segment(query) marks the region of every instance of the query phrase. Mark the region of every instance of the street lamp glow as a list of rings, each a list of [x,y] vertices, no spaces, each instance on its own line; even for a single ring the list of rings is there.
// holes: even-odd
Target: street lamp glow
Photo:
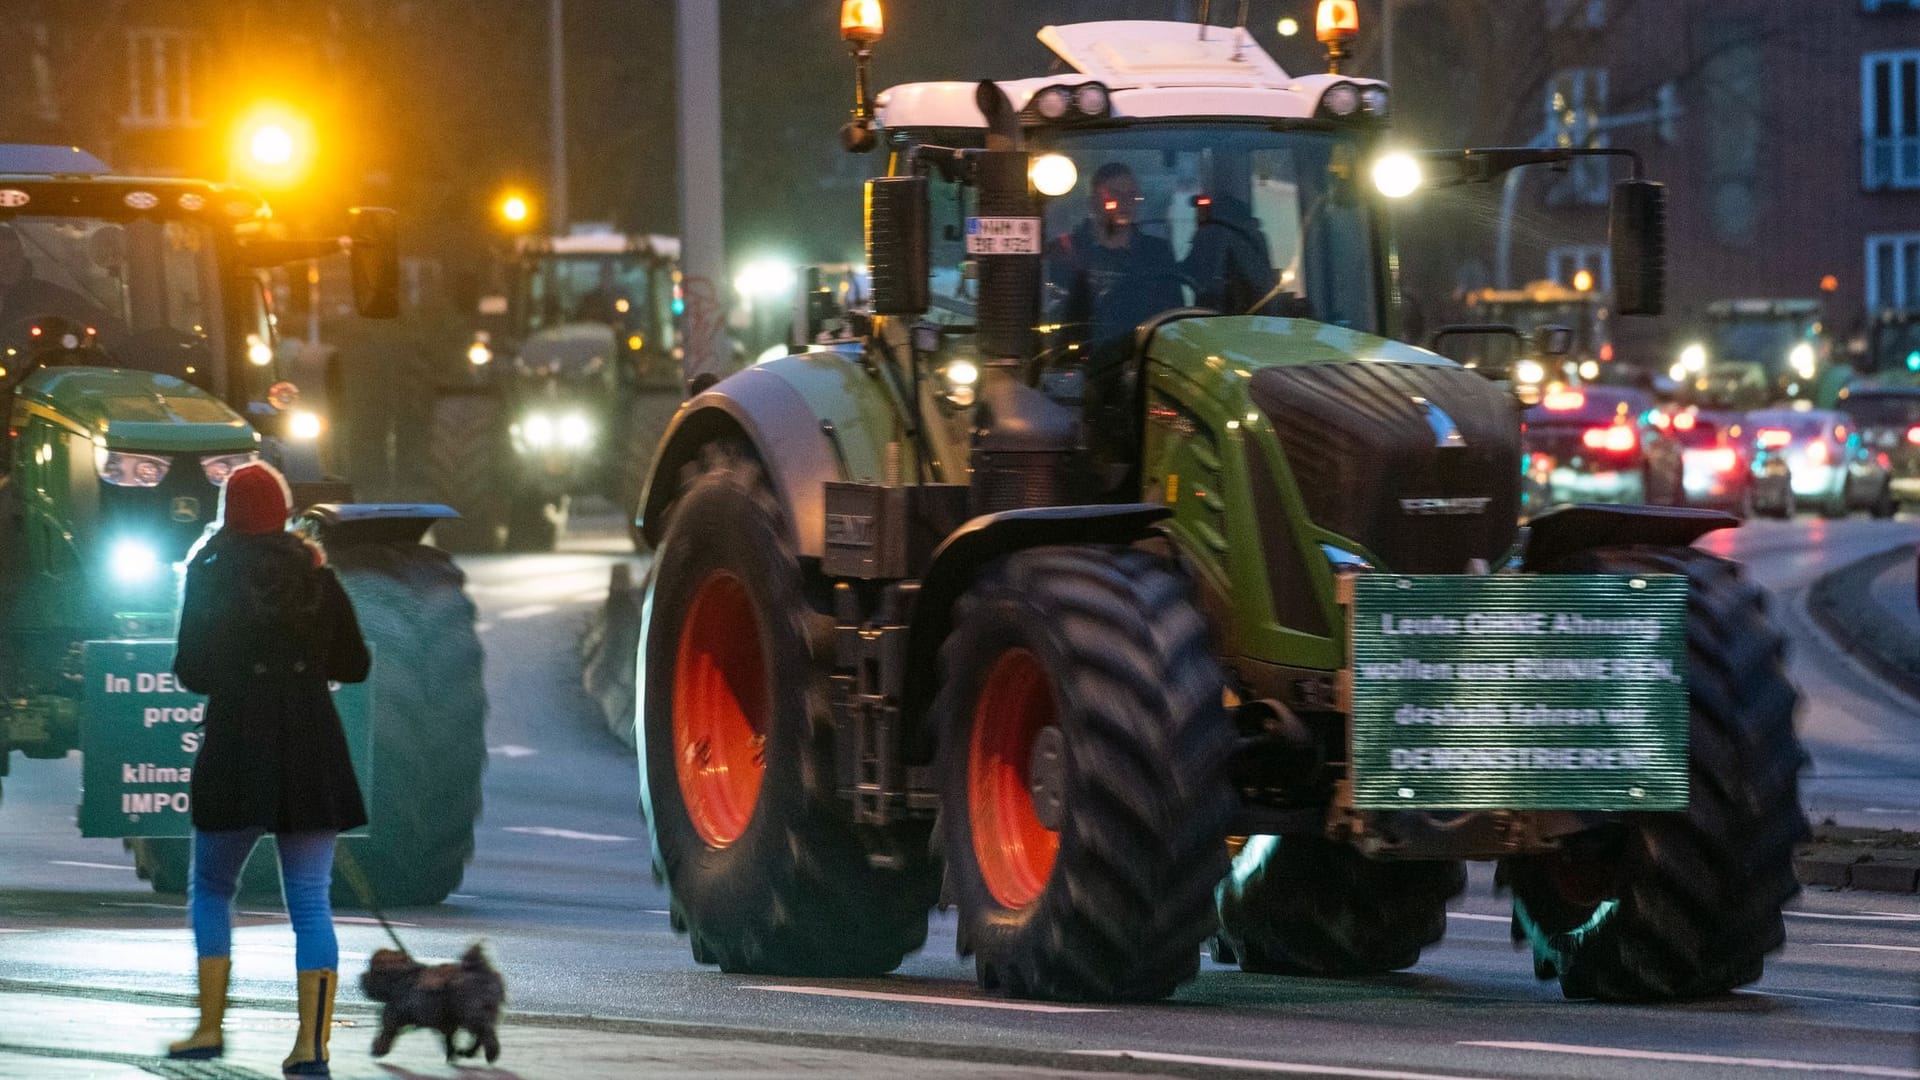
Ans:
[[[795,269],[789,264],[771,259],[763,259],[750,264],[737,275],[734,283],[737,291],[744,297],[751,299],[763,299],[774,298],[792,292],[796,281]]]
[[[1071,159],[1059,153],[1045,153],[1034,158],[1029,168],[1029,177],[1035,189],[1045,196],[1055,197],[1064,195],[1071,191],[1077,182],[1077,168]]]
[[[527,221],[530,215],[530,208],[528,202],[523,196],[516,194],[510,194],[501,201],[499,208],[499,212],[502,219],[511,224],[521,224]]]
[[[1594,280],[1593,274],[1583,267],[1574,274],[1572,283],[1575,290],[1581,292],[1587,292],[1593,290]]]
[[[283,125],[276,122],[267,122],[256,129],[249,140],[249,152],[254,162],[261,165],[276,168],[287,166],[293,160],[295,149],[293,134]]]
[[[1384,155],[1375,161],[1372,170],[1372,179],[1382,195],[1392,199],[1404,198],[1418,189],[1423,181],[1423,173],[1419,161],[1409,154],[1395,151]]]
[[[1276,29],[1280,36],[1291,38],[1298,34],[1300,27],[1298,21],[1290,16],[1279,19]]]
[[[267,187],[284,188],[295,186],[305,178],[313,159],[316,140],[312,123],[308,118],[288,106],[270,102],[257,105],[242,115],[234,130],[231,148],[235,172],[249,182]]]

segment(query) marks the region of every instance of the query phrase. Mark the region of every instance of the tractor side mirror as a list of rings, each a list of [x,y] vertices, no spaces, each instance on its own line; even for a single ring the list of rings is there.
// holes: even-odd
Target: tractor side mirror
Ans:
[[[1509,381],[1526,342],[1522,334],[1514,327],[1504,324],[1454,324],[1440,327],[1430,335],[1427,346],[1429,350],[1456,361],[1491,381]]]
[[[399,314],[399,270],[397,246],[397,215],[392,209],[361,207],[350,209],[349,251],[350,272],[356,309],[364,318],[393,318]]]
[[[1549,324],[1536,328],[1532,337],[1532,344],[1535,355],[1542,357],[1558,358],[1566,356],[1572,351],[1573,341],[1573,332],[1571,328],[1563,325]]]
[[[877,315],[910,316],[924,314],[930,306],[929,184],[925,175],[874,178],[867,182],[865,226],[865,243],[872,290],[872,311]]]
[[[1665,185],[1647,180],[1624,180],[1615,184],[1610,206],[1609,231],[1616,311],[1623,315],[1658,315],[1663,312],[1665,276]]]

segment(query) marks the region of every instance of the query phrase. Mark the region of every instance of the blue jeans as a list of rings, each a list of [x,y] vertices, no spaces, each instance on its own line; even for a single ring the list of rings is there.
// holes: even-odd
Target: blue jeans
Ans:
[[[286,907],[296,938],[296,970],[338,969],[338,946],[331,918],[329,890],[336,833],[330,830],[276,835]],[[235,893],[240,873],[264,830],[194,831],[189,906],[198,957],[229,957]]]

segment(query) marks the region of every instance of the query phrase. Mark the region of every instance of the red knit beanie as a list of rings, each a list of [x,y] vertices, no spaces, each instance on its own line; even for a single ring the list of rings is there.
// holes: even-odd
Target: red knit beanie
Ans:
[[[291,491],[282,475],[271,466],[261,462],[252,462],[232,471],[222,490],[220,516],[223,528],[250,535],[274,533],[284,530],[291,511]]]

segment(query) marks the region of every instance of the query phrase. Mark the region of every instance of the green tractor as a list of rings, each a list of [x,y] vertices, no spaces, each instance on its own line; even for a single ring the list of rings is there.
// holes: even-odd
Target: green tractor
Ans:
[[[1668,374],[1680,385],[1680,399],[1705,406],[1751,409],[1795,401],[1809,401],[1819,408],[1832,408],[1854,372],[1839,352],[1825,322],[1822,300],[1749,298],[1714,301],[1707,306],[1697,335],[1683,344]]]
[[[440,387],[433,408],[429,465],[437,495],[462,515],[436,525],[435,542],[457,551],[551,551],[574,496],[601,495],[631,520],[651,449],[682,398],[675,339],[678,243],[674,238],[582,230],[567,236],[519,240],[512,260],[499,268],[501,289],[480,299],[480,321],[456,379]]]
[[[1008,82],[899,85],[855,112],[848,147],[884,142],[889,169],[865,191],[872,304],[847,340],[751,366],[688,400],[663,438],[640,511],[655,556],[646,578],[609,606],[632,617],[640,780],[655,864],[696,960],[738,973],[826,976],[883,974],[924,944],[931,907],[958,907],[957,943],[988,992],[1050,999],[1156,999],[1193,977],[1205,942],[1249,971],[1347,975],[1405,969],[1442,936],[1467,860],[1495,860],[1536,971],[1575,998],[1694,998],[1753,981],[1783,938],[1780,905],[1796,891],[1790,849],[1805,830],[1782,636],[1739,567],[1689,546],[1733,519],[1697,510],[1573,506],[1519,525],[1519,412],[1508,389],[1436,354],[1392,340],[1396,293],[1386,200],[1427,184],[1489,180],[1521,165],[1565,163],[1578,149],[1386,153],[1388,87],[1344,74],[1288,75],[1242,33],[1157,21],[1048,26],[1061,74]],[[1659,310],[1663,190],[1637,178],[1617,185],[1611,227],[1619,310]],[[878,35],[852,26],[859,57]]]
[[[11,416],[0,486],[0,694],[0,775],[16,751],[29,758],[57,758],[86,747],[82,826],[89,836],[125,836],[140,875],[162,892],[184,892],[188,882],[188,786],[199,704],[169,676],[180,564],[217,513],[220,484],[243,462],[265,458],[283,470],[293,487],[302,527],[322,543],[356,606],[375,658],[370,705],[355,717],[370,733],[371,830],[354,848],[385,904],[436,903],[457,886],[471,853],[485,759],[481,653],[462,573],[445,554],[417,542],[447,507],[350,503],[347,485],[320,472],[316,447],[326,419],[300,407],[298,389],[279,371],[267,267],[350,249],[356,300],[363,315],[395,315],[398,277],[391,210],[356,210],[350,239],[287,239],[257,195],[201,181],[118,177],[96,158],[71,148],[4,146],[0,158],[0,385]],[[245,882],[253,892],[278,887],[272,860],[260,858]]]

